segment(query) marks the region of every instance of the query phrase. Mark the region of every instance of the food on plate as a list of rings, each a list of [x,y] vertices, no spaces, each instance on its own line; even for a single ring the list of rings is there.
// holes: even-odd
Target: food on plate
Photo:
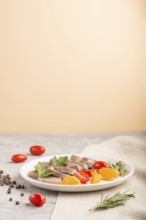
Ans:
[[[70,157],[66,156],[62,156],[58,157],[54,156],[48,161],[39,162],[35,165],[34,170],[30,171],[28,174],[29,177],[45,183],[52,184],[72,185],[85,184],[98,184],[103,181],[111,181],[119,177],[119,175],[123,175],[127,173],[123,172],[120,172],[120,170],[127,170],[124,163],[120,161],[115,164],[115,165],[107,162],[105,161],[98,160],[98,161],[92,158],[85,157],[81,157],[77,155],[71,155]]]
[[[77,172],[73,175],[78,178],[82,184],[86,184],[90,179],[90,176],[86,173],[84,171],[81,171]]]
[[[99,183],[101,180],[101,178],[97,171],[94,170],[92,173],[91,183],[94,184]]]
[[[101,176],[103,180],[112,180],[118,177],[119,175],[119,173],[116,169],[112,168],[108,168],[104,167],[100,169],[99,168],[99,173]]]
[[[115,164],[110,163],[110,166],[118,171],[120,175],[125,175],[128,171],[125,165],[122,161],[119,161]]]
[[[80,180],[76,177],[75,176],[71,176],[67,175],[67,176],[62,179],[64,180],[61,180],[60,184],[67,185],[77,185],[81,184]]]
[[[30,149],[30,153],[34,155],[43,155],[41,154],[45,153],[45,148],[43,146],[37,145],[33,145],[35,146],[31,146]]]
[[[16,154],[12,156],[11,159],[13,162],[17,163],[24,162],[27,158],[27,156],[23,154]]]
[[[108,163],[104,161],[96,161],[93,165],[94,169],[99,169],[103,167],[110,167],[109,163]]]
[[[39,207],[45,204],[46,202],[46,198],[41,194],[31,194],[29,197],[30,204],[31,202],[34,206],[38,206]]]

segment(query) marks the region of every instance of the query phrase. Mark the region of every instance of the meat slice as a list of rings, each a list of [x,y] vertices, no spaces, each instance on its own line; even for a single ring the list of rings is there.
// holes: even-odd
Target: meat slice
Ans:
[[[83,157],[82,160],[83,162],[87,162],[92,164],[92,165],[97,161],[91,158],[85,157]]]
[[[61,172],[60,172],[52,166],[51,166],[47,168],[48,170],[54,172],[53,176],[58,177],[62,179],[66,176],[67,176],[67,175]]]
[[[45,178],[39,178],[38,180],[45,183],[55,184],[59,184],[61,180],[61,178],[55,177],[47,177]]]
[[[82,166],[81,165],[70,162],[68,162],[66,166],[66,167],[76,169],[78,171],[82,170]]]
[[[76,155],[71,155],[70,160],[73,161],[80,162],[81,160],[82,159],[78,156]]]
[[[72,161],[72,160],[69,162],[80,165],[82,168],[83,169],[88,169],[88,165],[82,162]]]
[[[37,179],[38,177],[38,172],[36,171],[30,171],[28,174],[28,176],[34,179]]]
[[[77,171],[77,170],[72,168],[60,166],[56,168],[56,170],[62,173],[69,174],[67,175],[72,175],[78,172]]]
[[[87,161],[83,161],[83,163],[87,165],[89,169],[91,169],[93,165],[94,164]]]
[[[86,164],[87,165],[89,169],[93,167],[93,165],[95,162],[95,160],[87,157],[83,157],[82,160],[82,162]]]

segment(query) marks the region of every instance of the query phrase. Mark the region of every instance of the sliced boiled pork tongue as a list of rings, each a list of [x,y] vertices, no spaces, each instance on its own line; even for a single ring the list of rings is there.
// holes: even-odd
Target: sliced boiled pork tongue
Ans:
[[[83,169],[88,169],[88,165],[82,162],[79,162],[70,160],[71,163],[72,161],[72,163],[80,165],[82,168]]]
[[[77,170],[75,171],[79,171],[82,170],[82,166],[78,164],[74,163],[73,164],[70,160],[70,162],[67,162],[66,167],[72,168]]]
[[[78,172],[77,171],[76,169],[75,169],[62,166],[60,166],[56,168],[56,170],[62,173],[69,174],[67,175],[72,175]]]
[[[62,179],[66,176],[68,175],[66,174],[65,174],[61,172],[60,172],[55,168],[52,166],[51,166],[47,168],[48,170],[53,172],[54,173],[53,176],[58,177]]]
[[[45,183],[55,184],[59,184],[61,180],[61,178],[55,177],[47,177],[45,178],[39,178],[38,180]]]
[[[80,157],[76,155],[71,155],[70,158],[71,161],[81,162],[81,157]]]
[[[28,176],[34,179],[37,179],[38,177],[38,172],[36,171],[30,171],[28,174]]]

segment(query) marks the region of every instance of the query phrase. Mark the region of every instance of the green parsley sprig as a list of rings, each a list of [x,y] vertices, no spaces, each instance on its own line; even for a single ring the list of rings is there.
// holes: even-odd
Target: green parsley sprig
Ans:
[[[57,157],[55,156],[51,159],[50,160],[50,164],[54,166],[54,167],[61,166],[67,163],[68,159],[68,156],[60,156],[57,160]]]
[[[109,162],[110,166],[118,171],[120,175],[124,175],[128,173],[128,171],[124,162],[122,161],[120,161],[115,164],[111,164],[113,163]]]
[[[42,177],[46,177],[54,174],[54,172],[50,171],[40,162],[38,162],[36,166],[36,169],[38,173],[38,177],[41,178]]]

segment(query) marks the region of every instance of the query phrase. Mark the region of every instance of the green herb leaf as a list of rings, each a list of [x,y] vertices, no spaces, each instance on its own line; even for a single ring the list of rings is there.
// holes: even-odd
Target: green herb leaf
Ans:
[[[64,165],[68,160],[68,157],[66,156],[62,157],[62,156],[58,158],[58,160],[57,165],[60,166]]]
[[[121,193],[119,192],[112,196],[107,195],[104,199],[102,195],[100,202],[98,202],[96,206],[94,208],[90,209],[89,210],[89,211],[104,210],[102,209],[114,208],[118,206],[125,205],[125,204],[129,199],[134,198],[135,198],[135,193],[125,193],[128,191]]]
[[[55,168],[57,165],[57,157],[55,156],[51,159],[50,160],[50,164],[54,166]]]
[[[46,177],[51,175],[55,173],[54,172],[47,170],[47,168],[40,162],[38,162],[36,166],[36,167],[38,174],[39,178],[42,177]]]
[[[51,159],[50,160],[51,165],[55,166],[54,167],[58,166],[62,166],[63,165],[68,161],[68,157],[66,156],[62,156],[57,159],[57,157],[55,156]]]
[[[125,162],[120,161],[115,164],[113,164],[109,162],[110,166],[118,171],[120,175],[124,175],[128,173],[128,171],[125,164],[123,163]]]

